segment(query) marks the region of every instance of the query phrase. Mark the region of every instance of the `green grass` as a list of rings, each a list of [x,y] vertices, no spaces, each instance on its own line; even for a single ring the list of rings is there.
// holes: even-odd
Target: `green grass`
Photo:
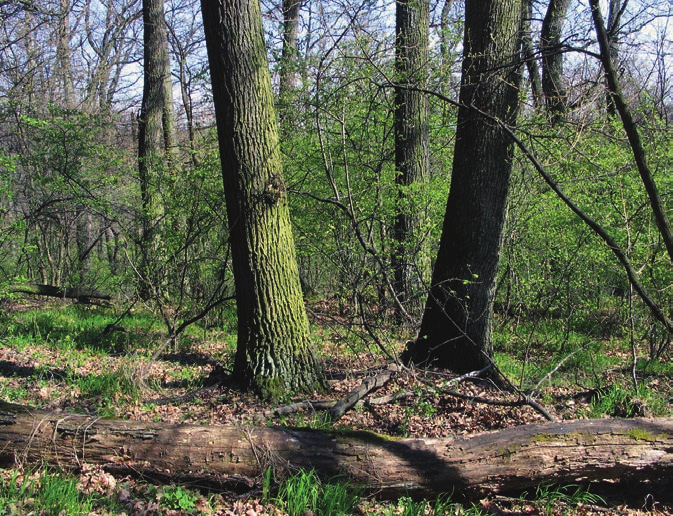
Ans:
[[[324,516],[338,516],[359,513],[356,508],[363,500],[363,490],[350,483],[336,478],[324,483],[314,470],[301,470],[280,483],[277,497],[272,499],[269,495],[271,488],[271,472],[269,468],[264,476],[263,489],[266,503],[271,503],[286,512],[291,516],[304,516],[308,514]],[[465,508],[451,501],[450,496],[444,495],[433,501],[422,500],[418,501],[408,497],[401,497],[395,502],[384,504],[376,508],[372,513],[381,516],[438,516],[459,514],[479,516],[484,513],[477,507]]]
[[[644,383],[640,383],[637,389],[616,383],[600,392],[591,402],[587,415],[591,418],[598,418],[606,416],[613,417],[623,417],[627,418],[647,416],[666,416],[670,414],[666,397],[652,390]]]
[[[134,376],[134,372],[127,369],[121,368],[119,370],[106,373],[88,375],[77,378],[74,382],[79,389],[82,396],[88,398],[93,398],[98,397],[110,403],[120,398],[124,398],[128,401],[135,402],[139,400],[141,396],[141,391],[140,384]]]
[[[291,516],[304,516],[309,510],[315,515],[336,516],[350,514],[360,498],[361,490],[347,482],[337,482],[323,483],[315,471],[307,471],[303,470],[281,482],[278,492],[278,497],[271,501],[283,508]],[[270,477],[267,472],[267,483]]]
[[[533,499],[538,507],[542,509],[543,514],[548,515],[557,514],[560,506],[567,510],[577,507],[579,504],[592,505],[605,505],[605,501],[601,497],[590,492],[589,488],[581,485],[573,484],[561,486],[550,484],[542,484],[537,487],[535,495]],[[526,499],[527,493],[524,493],[521,498]],[[568,514],[571,512],[563,512]]]
[[[3,323],[7,343],[22,351],[27,346],[38,342],[47,344],[54,349],[69,350],[87,350],[98,354],[117,353],[132,349],[147,348],[150,344],[151,335],[161,331],[161,326],[157,320],[149,315],[141,312],[129,314],[121,321],[117,321],[117,316],[108,309],[102,308],[93,308],[85,309],[75,304],[62,307],[48,307],[36,310],[15,313]],[[113,324],[123,328],[127,331],[107,331],[108,326]]]
[[[104,508],[115,514],[116,503],[106,496],[97,494],[85,495],[77,489],[77,480],[58,473],[52,473],[45,470],[37,472],[24,472],[12,471],[8,477],[0,477],[0,515],[39,514],[51,516],[88,515],[95,509]]]

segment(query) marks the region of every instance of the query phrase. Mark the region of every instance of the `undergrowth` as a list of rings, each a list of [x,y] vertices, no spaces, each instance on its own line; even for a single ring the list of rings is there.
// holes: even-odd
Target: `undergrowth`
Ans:
[[[198,422],[205,415],[249,402],[234,390],[222,390],[209,397],[166,403],[162,398],[203,388],[213,363],[228,365],[233,357],[233,320],[217,328],[196,328],[184,338],[179,348],[169,348],[150,365],[150,356],[165,339],[160,322],[143,312],[129,313],[120,320],[108,309],[55,305],[42,309],[0,314],[0,352],[0,396],[2,400],[34,406],[83,409],[104,417],[138,417],[146,420]],[[669,362],[646,357],[647,348],[638,354],[635,368],[631,367],[632,349],[622,340],[613,337],[601,340],[550,322],[534,327],[502,327],[496,338],[496,363],[514,384],[566,418],[671,416],[673,366]],[[76,477],[42,469],[29,473],[18,468],[0,471],[0,514],[116,514],[137,504],[149,513],[226,514],[224,507],[249,507],[216,494],[206,495],[180,485],[156,486],[144,483],[118,484],[112,490],[83,492]],[[403,497],[392,503],[380,503],[368,498],[362,489],[341,479],[322,479],[314,471],[299,471],[276,485],[268,474],[263,483],[263,494],[253,507],[256,514],[337,515],[359,513],[382,515],[480,514],[489,512],[478,506],[463,506],[444,496],[432,501],[419,501]],[[429,421],[448,427],[459,422],[470,406],[443,396],[421,392],[414,386],[399,386],[399,393],[412,392],[395,404],[399,420],[389,428],[393,437],[425,430]],[[543,514],[568,513],[568,509],[579,504],[604,504],[583,486],[541,486],[533,494],[521,497],[521,503],[531,503]],[[372,349],[336,340],[324,343],[341,356],[325,356],[334,366],[362,368]],[[271,419],[266,424],[300,426],[328,430],[333,426],[326,413],[309,411]],[[489,429],[494,413],[480,409],[470,431]],[[352,410],[353,417],[367,411],[361,407]],[[318,335],[326,335],[321,327],[314,328]],[[12,362],[20,354],[22,362]]]

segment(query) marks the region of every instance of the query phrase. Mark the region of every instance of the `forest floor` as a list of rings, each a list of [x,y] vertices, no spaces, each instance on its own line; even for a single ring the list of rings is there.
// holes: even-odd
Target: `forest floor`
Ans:
[[[493,405],[447,394],[447,384],[454,376],[441,371],[401,371],[335,423],[329,422],[325,411],[306,409],[279,414],[278,407],[309,400],[338,400],[361,385],[364,378],[380,372],[388,362],[375,344],[334,329],[347,327],[337,316],[312,313],[317,342],[322,342],[321,356],[330,391],[307,397],[288,394],[286,399],[273,407],[221,380],[218,373],[229,368],[232,358],[232,340],[224,331],[196,332],[182,339],[177,347],[168,346],[153,362],[147,362],[154,348],[115,349],[112,353],[89,349],[74,337],[60,336],[57,344],[46,335],[44,340],[34,337],[18,338],[27,319],[21,319],[6,336],[0,335],[0,399],[45,409],[94,413],[108,417],[156,422],[231,425],[253,425],[360,429],[398,437],[450,437],[545,421],[543,415],[530,406],[502,406],[498,402],[515,402],[521,398],[484,379],[471,378],[449,384],[448,389],[467,397],[489,398]],[[620,365],[579,373],[576,366],[560,367],[540,383],[537,400],[556,420],[596,417],[601,409],[608,416],[673,415],[673,389],[669,367],[657,373],[641,374],[641,382],[646,382],[649,390],[628,394],[630,350],[615,346],[603,350],[614,359],[605,363]],[[639,511],[647,494],[647,486],[634,486],[633,492],[600,493],[606,503],[599,506],[578,502],[571,507],[562,496],[552,503],[521,498],[494,497],[478,501],[472,509],[483,514],[633,514]],[[87,489],[107,493],[120,499],[130,514],[187,514],[178,510],[162,509],[156,501],[147,498],[148,488],[136,479],[115,480],[94,467],[80,471],[80,483]],[[212,493],[202,508],[206,514],[285,514],[277,506],[266,504],[258,497],[240,498]],[[356,511],[361,514],[409,514],[402,509],[365,498]],[[143,330],[120,327],[117,344],[129,341],[129,333]],[[398,353],[405,343],[401,340],[386,343],[389,352]],[[671,512],[672,507],[660,504],[655,507],[661,513]],[[104,378],[112,379],[112,385],[106,388]],[[161,342],[157,336],[144,342]],[[596,375],[600,376],[600,388],[596,387]],[[6,479],[10,472],[0,470]]]

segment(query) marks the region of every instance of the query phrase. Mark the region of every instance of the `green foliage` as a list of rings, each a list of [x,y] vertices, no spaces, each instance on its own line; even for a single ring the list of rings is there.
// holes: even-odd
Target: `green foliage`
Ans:
[[[619,384],[614,384],[606,389],[598,390],[591,402],[588,413],[588,417],[597,418],[606,416],[627,418],[649,416],[668,416],[670,412],[666,398],[659,394],[655,394],[646,384],[642,383],[636,389],[626,388]]]
[[[360,497],[361,490],[355,486],[346,482],[340,482],[336,479],[324,484],[314,470],[308,471],[303,470],[288,478],[281,483],[276,501],[291,516],[303,516],[309,511],[314,515],[335,516],[351,514]]]
[[[68,516],[91,514],[94,509],[106,508],[110,510],[117,508],[114,501],[101,495],[84,495],[77,489],[77,480],[47,470],[36,472],[22,472],[15,470],[8,476],[0,476],[0,515],[29,514],[61,515]]]
[[[75,349],[98,353],[112,353],[149,347],[148,331],[157,331],[158,322],[141,312],[128,313],[122,321],[118,321],[116,315],[104,309],[84,309],[75,303],[62,306],[54,306],[36,310],[16,312],[4,321],[8,342],[20,349],[34,341],[45,342],[57,349]],[[109,325],[113,324],[125,331],[109,331]]]
[[[544,514],[548,515],[555,514],[560,504],[566,507],[575,507],[579,504],[598,505],[604,505],[605,501],[599,496],[591,493],[588,486],[573,484],[561,486],[545,483],[538,486],[534,498],[537,504],[544,503]],[[521,495],[522,500],[527,498],[527,493]]]
[[[651,341],[651,356],[660,356],[665,346],[647,309],[630,290],[624,271],[606,245],[564,205],[530,167],[528,163],[522,162],[513,178],[510,210],[508,214],[497,306],[513,320],[523,320],[527,323],[541,323],[529,334],[538,341],[545,341],[541,325],[554,320],[566,326],[561,334],[581,333],[591,338],[622,338],[629,329],[621,322],[631,318],[635,324],[634,330]],[[642,271],[641,279],[661,306],[670,306],[673,274],[651,215],[644,190],[632,158],[632,154],[618,121],[606,122],[598,116],[583,122],[580,138],[577,125],[559,126],[548,131],[541,120],[534,118],[522,120],[522,131],[532,130],[536,135],[529,143],[565,194],[609,233],[626,253],[636,268]],[[670,190],[672,177],[666,164],[670,159],[670,132],[656,130],[647,141],[653,163],[660,163],[657,180],[662,193]]]
[[[160,498],[160,504],[167,509],[185,511],[189,513],[194,513],[196,509],[196,502],[199,498],[198,495],[178,485],[178,486],[173,485],[165,489]]]
[[[128,169],[123,152],[109,141],[113,120],[99,116],[50,106],[46,113],[36,114],[27,109],[17,119],[23,145],[19,153],[4,156],[0,169],[4,170],[3,183],[7,183],[16,207],[21,206],[23,212],[9,211],[5,221],[9,242],[0,242],[0,264],[12,281],[21,276],[47,284],[106,287],[116,284],[117,264],[110,264],[103,242],[118,245],[106,240],[114,213],[129,203],[129,190],[119,188]],[[7,166],[8,159],[12,159],[12,167]],[[97,240],[102,245],[94,246]]]

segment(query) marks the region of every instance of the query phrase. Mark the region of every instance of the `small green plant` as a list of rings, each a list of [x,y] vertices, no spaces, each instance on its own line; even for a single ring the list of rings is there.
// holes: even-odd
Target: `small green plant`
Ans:
[[[198,495],[178,485],[179,486],[171,486],[166,489],[160,499],[160,504],[167,509],[187,511],[187,512],[192,513],[196,510],[196,502],[198,499]]]
[[[559,486],[552,484],[544,483],[537,486],[534,500],[540,504],[544,503],[544,514],[554,514],[558,505],[562,505],[574,507],[581,503],[594,505],[605,504],[605,501],[599,496],[589,492],[589,488],[581,485],[573,484],[563,486]],[[523,493],[522,499],[526,498],[527,493]]]
[[[464,509],[458,504],[452,503],[450,495],[441,495],[434,501],[430,501],[424,500],[420,501],[416,501],[409,497],[401,497],[396,504],[388,508],[385,512],[385,516],[395,516],[399,515],[406,516],[439,516],[459,514],[464,515],[472,515],[477,516],[482,514],[481,510],[475,507]]]
[[[284,508],[290,516],[303,516],[309,511],[316,515],[335,516],[350,514],[358,501],[360,497],[361,490],[346,482],[332,482],[323,484],[314,470],[307,471],[303,470],[284,481],[280,486],[277,500]]]

